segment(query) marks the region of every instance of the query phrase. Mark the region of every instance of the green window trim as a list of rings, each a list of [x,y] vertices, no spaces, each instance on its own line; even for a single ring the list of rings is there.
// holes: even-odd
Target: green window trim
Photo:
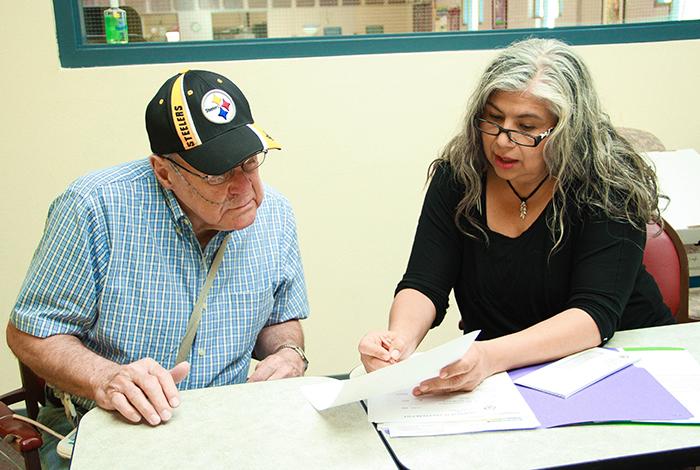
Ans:
[[[565,27],[550,29],[541,28],[486,31],[471,31],[428,33],[411,33],[353,36],[343,36],[178,42],[174,43],[133,43],[122,45],[85,44],[83,40],[79,0],[53,0],[60,60],[61,66],[67,68],[186,62],[197,62],[371,54],[493,49],[504,47],[514,41],[528,37],[558,38],[572,45],[632,43],[700,39],[700,20]]]

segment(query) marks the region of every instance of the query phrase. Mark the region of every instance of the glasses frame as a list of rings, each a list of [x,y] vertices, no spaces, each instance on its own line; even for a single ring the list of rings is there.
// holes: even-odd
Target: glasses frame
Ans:
[[[259,168],[264,163],[267,154],[267,150],[265,150],[247,158],[242,162],[220,175],[210,175],[197,173],[187,168],[173,159],[163,155],[160,156],[168,160],[171,164],[175,165],[175,169],[179,172],[178,168],[182,169],[191,174],[201,179],[211,186],[219,186],[231,180],[236,169],[239,168],[246,174],[250,174]],[[253,166],[248,163],[253,161],[257,164]]]
[[[534,148],[538,146],[546,137],[550,135],[554,128],[552,127],[537,136],[524,132],[505,128],[491,121],[481,118],[477,118],[474,122],[475,127],[481,132],[488,135],[497,136],[504,132],[511,143],[521,146]],[[527,137],[533,139],[534,143],[531,145],[526,144],[515,141],[512,137],[511,133],[519,134]],[[498,128],[498,132],[494,133],[485,131],[478,125],[482,122],[490,124]]]

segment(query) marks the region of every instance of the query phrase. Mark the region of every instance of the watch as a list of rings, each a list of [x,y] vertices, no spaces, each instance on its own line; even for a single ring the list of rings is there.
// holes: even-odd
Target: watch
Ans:
[[[308,360],[303,349],[295,344],[283,344],[278,347],[275,352],[276,353],[285,348],[291,349],[297,353],[301,358],[304,364],[304,368],[303,371],[305,372],[308,368],[309,361]]]

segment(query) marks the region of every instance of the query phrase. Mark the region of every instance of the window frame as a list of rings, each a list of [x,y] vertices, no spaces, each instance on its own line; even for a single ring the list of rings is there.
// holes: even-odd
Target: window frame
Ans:
[[[79,0],[53,0],[60,62],[62,67],[68,68],[188,62],[224,61],[259,59],[312,57],[372,54],[494,49],[504,47],[514,41],[529,37],[556,38],[573,45],[613,44],[700,39],[700,20],[694,20],[606,25],[564,27],[551,29],[541,28],[501,30],[416,33],[364,35],[360,36],[337,36],[177,42],[173,43],[131,43],[123,45],[85,44],[82,35],[83,26]]]

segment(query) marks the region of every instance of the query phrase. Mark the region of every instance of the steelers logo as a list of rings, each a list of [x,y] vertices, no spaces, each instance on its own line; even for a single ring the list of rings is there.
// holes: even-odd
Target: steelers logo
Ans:
[[[236,112],[236,108],[234,103],[230,96],[225,92],[218,89],[214,89],[205,94],[201,102],[201,107],[203,115],[211,122],[217,124],[225,124],[230,122],[234,119]]]

